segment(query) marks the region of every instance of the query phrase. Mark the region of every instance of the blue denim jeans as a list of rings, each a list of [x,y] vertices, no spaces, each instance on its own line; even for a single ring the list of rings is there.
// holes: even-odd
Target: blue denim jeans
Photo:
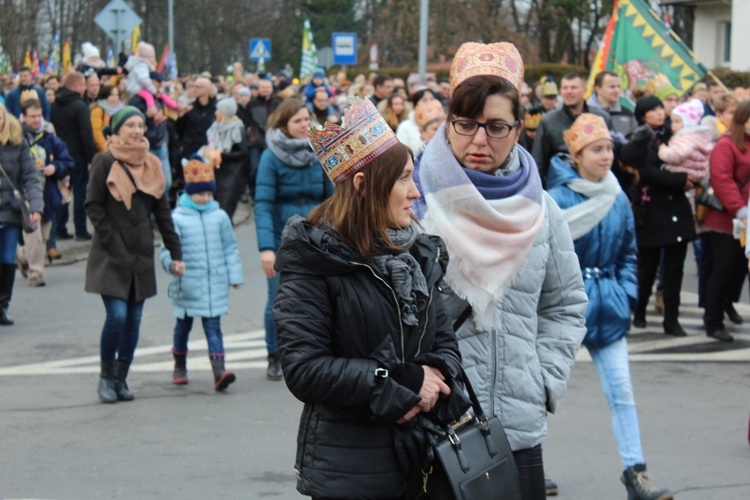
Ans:
[[[604,394],[609,405],[614,435],[617,443],[623,466],[623,470],[634,465],[645,463],[642,450],[638,419],[629,369],[629,364],[626,337],[602,348],[588,348],[590,354],[600,377]]]
[[[162,169],[166,178],[165,193],[168,196],[170,189],[172,185],[172,171],[169,156],[168,146],[165,144],[160,147],[155,149],[151,149],[150,152],[151,153],[158,157],[162,164]]]
[[[201,317],[204,332],[207,340],[209,355],[224,355],[224,349],[220,321],[220,316],[214,317]],[[193,325],[194,318],[186,315],[184,318],[177,318],[174,330],[173,343],[173,351],[177,353],[186,353],[188,350],[188,337]]]
[[[264,315],[265,337],[268,355],[278,355],[277,334],[272,312],[273,304],[278,290],[279,282],[279,276],[278,274],[273,278],[267,279],[268,287],[268,291],[267,302]]]
[[[113,362],[116,356],[118,361],[131,362],[137,345],[144,301],[135,302],[133,291],[128,301],[109,296],[102,296],[106,311],[106,318],[101,337],[101,361],[106,362]]]
[[[12,224],[8,224],[0,227],[0,264],[15,264],[16,260],[16,252],[21,232],[21,226]]]
[[[81,236],[88,234],[87,225],[87,216],[85,211],[86,191],[89,178],[88,166],[85,164],[76,164],[70,172],[71,186],[73,193],[73,211],[75,231],[76,236]],[[65,216],[65,225],[68,220]],[[68,207],[63,207],[62,212]]]

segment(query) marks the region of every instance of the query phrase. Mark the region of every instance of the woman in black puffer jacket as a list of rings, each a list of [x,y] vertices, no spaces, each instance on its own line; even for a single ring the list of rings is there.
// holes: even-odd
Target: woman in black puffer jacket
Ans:
[[[337,186],[333,196],[311,213],[308,221],[296,216],[287,223],[275,265],[282,276],[274,308],[284,377],[292,393],[305,404],[300,422],[296,466],[299,492],[319,498],[395,499],[419,490],[421,474],[405,457],[409,433],[423,415],[450,422],[469,407],[460,390],[452,391],[461,361],[450,319],[446,316],[438,289],[448,261],[444,245],[438,237],[419,234],[410,211],[412,202],[420,196],[412,179],[413,165],[409,148],[397,142],[385,123],[378,119],[394,142],[368,164],[358,163],[356,157],[327,172]],[[311,142],[326,166],[335,147],[322,151],[316,145],[316,132],[311,132]],[[372,114],[380,118],[372,105],[366,102]],[[354,133],[354,141],[365,136]]]

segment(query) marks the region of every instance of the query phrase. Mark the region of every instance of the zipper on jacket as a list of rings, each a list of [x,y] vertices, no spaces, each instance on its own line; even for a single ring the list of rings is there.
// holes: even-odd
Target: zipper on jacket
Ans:
[[[421,334],[419,340],[415,357],[419,355],[421,351],[421,344],[423,340],[425,335],[429,317],[429,311],[433,297],[435,286],[430,289],[429,298],[425,312],[425,317],[423,329]]]
[[[211,285],[211,271],[209,263],[210,262],[208,244],[208,238],[206,232],[205,223],[203,219],[203,212],[199,212],[202,228],[204,235],[204,245],[206,253],[206,259],[208,280],[208,287],[209,311],[210,317],[214,316],[212,312]]]
[[[396,306],[396,310],[398,314],[399,325],[400,331],[401,349],[402,351],[401,362],[405,364],[404,333],[401,314],[400,308],[396,294],[392,287],[383,279],[377,275],[373,269],[369,265],[352,261],[348,262],[353,265],[364,267],[370,270],[374,277],[383,283],[391,292]]]

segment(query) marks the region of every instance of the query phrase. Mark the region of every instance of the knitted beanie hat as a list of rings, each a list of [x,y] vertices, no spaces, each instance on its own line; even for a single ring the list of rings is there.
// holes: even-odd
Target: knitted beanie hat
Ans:
[[[682,120],[684,127],[694,127],[699,125],[704,114],[704,105],[699,99],[695,98],[679,105],[672,111],[672,114],[678,115]]]
[[[233,98],[225,98],[220,100],[216,104],[216,108],[221,112],[223,116],[227,118],[231,118],[235,116],[237,112],[237,104]]]
[[[675,95],[679,97],[682,93],[672,86],[667,86],[660,89],[655,92],[655,96],[662,100],[662,101],[671,95]]]
[[[182,160],[184,178],[185,180],[185,192],[189,195],[208,191],[215,193],[216,189],[215,174],[215,166],[209,161],[197,153],[191,156],[189,160],[185,159]]]
[[[128,105],[119,110],[111,117],[110,124],[102,129],[105,136],[113,135],[118,133],[122,125],[130,118],[134,116],[138,116],[145,122],[145,117],[139,109],[133,106]]]

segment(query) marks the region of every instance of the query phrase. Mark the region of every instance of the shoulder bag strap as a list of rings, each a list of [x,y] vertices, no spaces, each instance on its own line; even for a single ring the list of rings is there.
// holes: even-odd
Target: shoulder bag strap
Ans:
[[[138,189],[138,188],[135,180],[132,174],[125,165],[124,165],[118,160],[116,160],[117,162],[124,171],[132,183],[136,190],[137,193]]]
[[[11,187],[13,191],[17,191],[16,185],[12,182],[7,174],[7,173],[2,165],[0,163],[0,172],[7,181]]]

